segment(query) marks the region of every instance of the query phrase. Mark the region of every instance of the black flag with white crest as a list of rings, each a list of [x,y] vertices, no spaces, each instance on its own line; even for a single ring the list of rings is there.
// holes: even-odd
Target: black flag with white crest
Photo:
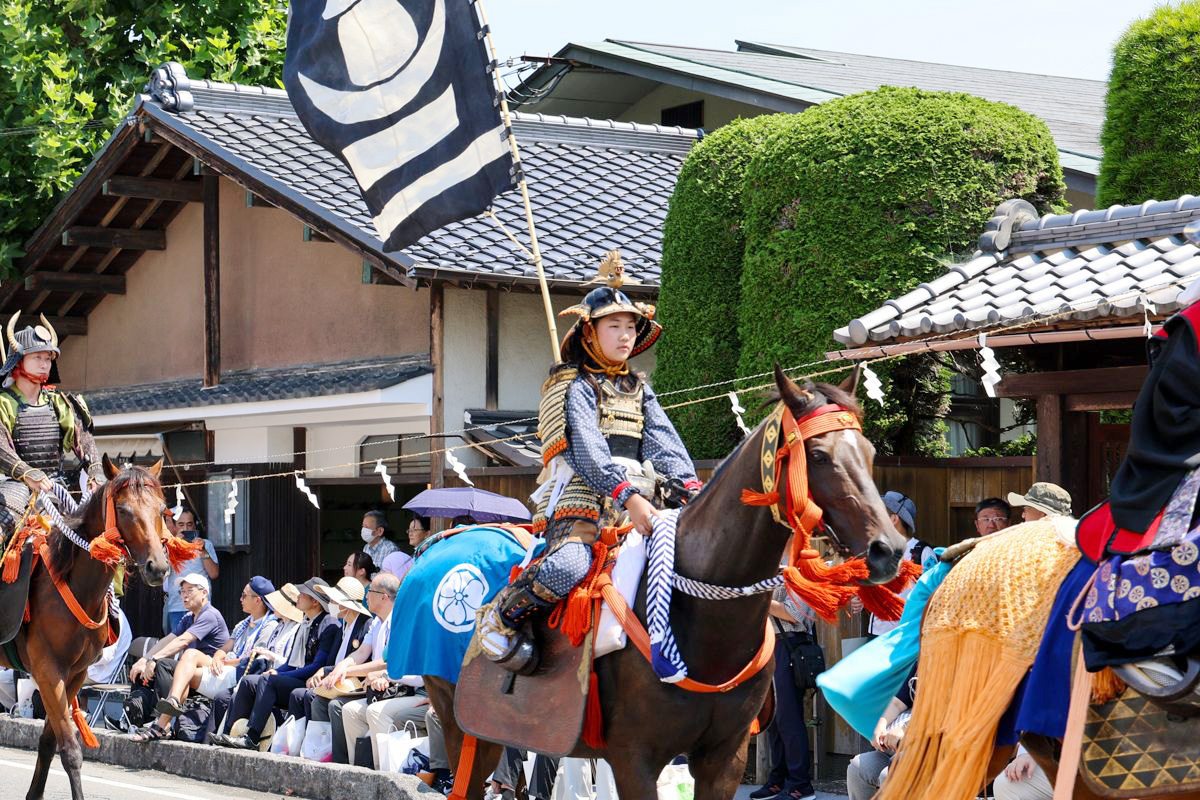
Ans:
[[[347,164],[360,187],[386,251],[400,250],[448,223],[482,213],[497,194],[513,186],[511,152],[500,117],[496,88],[488,70],[489,61],[473,3],[468,0],[291,0],[284,83],[294,108],[311,137]]]

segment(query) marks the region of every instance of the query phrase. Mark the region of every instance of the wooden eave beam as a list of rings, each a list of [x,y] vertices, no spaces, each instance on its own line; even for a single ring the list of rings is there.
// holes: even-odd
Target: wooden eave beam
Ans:
[[[1127,392],[1138,392],[1148,372],[1147,365],[1131,366],[1049,372],[1015,373],[1008,374],[996,387],[996,396],[1014,398],[1039,396],[1049,394],[1076,395]]]
[[[100,274],[65,272],[35,271],[25,276],[25,288],[29,290],[60,291],[115,294],[125,294],[126,288],[125,276]]]
[[[166,250],[166,231],[108,228],[104,227],[76,226],[65,230],[62,235],[62,245],[70,246],[96,247],[110,249],[135,250]]]
[[[202,202],[202,187],[198,181],[178,181],[169,179],[131,176],[114,176],[103,182],[102,191],[105,196],[151,199],[178,202]]]

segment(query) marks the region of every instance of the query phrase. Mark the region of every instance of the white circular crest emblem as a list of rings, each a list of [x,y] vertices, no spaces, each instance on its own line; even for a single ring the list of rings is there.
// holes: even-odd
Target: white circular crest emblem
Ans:
[[[489,588],[485,577],[475,565],[468,563],[461,563],[449,571],[439,583],[433,595],[432,610],[435,620],[446,630],[457,633],[470,631],[474,628],[476,612],[483,604],[487,596]]]

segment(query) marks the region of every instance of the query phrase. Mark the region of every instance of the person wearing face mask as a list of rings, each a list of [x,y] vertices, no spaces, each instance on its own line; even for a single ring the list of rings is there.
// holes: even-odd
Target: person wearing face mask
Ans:
[[[174,527],[173,533],[189,541],[201,538],[204,548],[197,557],[180,566],[178,570],[169,572],[163,586],[165,598],[164,607],[164,633],[169,633],[174,630],[176,624],[187,612],[180,594],[180,576],[196,573],[205,574],[211,583],[219,576],[219,564],[215,548],[210,540],[200,537],[195,512],[189,509],[183,509],[176,520],[166,517],[168,528]]]
[[[398,551],[400,547],[387,537],[387,517],[382,511],[370,511],[364,515],[360,532],[361,538],[364,544],[363,551],[369,556],[375,565],[381,565],[386,557],[392,553]]]
[[[599,528],[628,518],[640,533],[648,536],[657,511],[653,504],[661,478],[667,503],[682,506],[701,487],[688,452],[647,381],[630,367],[629,359],[651,348],[661,331],[652,306],[633,302],[621,289],[623,271],[619,252],[612,251],[601,264],[601,275],[608,277],[608,285],[591,291],[582,302],[561,312],[579,317],[561,342],[560,360],[543,386],[539,412],[542,459],[549,475],[536,494],[540,499],[533,519],[534,531],[545,530],[545,555],[525,569],[515,582],[501,590],[480,621],[479,643],[486,656],[510,671],[527,674],[537,669],[538,655],[528,627],[532,615],[547,613],[589,573]],[[658,479],[645,468],[648,461]]]

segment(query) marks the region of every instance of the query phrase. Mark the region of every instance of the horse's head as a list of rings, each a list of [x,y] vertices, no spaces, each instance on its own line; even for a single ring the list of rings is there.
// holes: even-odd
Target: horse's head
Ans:
[[[872,583],[884,583],[895,577],[905,548],[905,539],[892,523],[873,480],[872,471],[875,449],[859,430],[847,428],[813,436],[805,441],[809,491],[813,500],[823,511],[823,520],[838,544],[851,555],[864,555]],[[857,380],[857,373],[840,387],[808,383],[801,387],[785,376],[776,365],[775,378],[780,397],[797,420],[827,404],[839,405],[861,419],[861,409],[853,396],[853,385]]]
[[[105,515],[109,514],[110,504],[120,538],[132,561],[137,567],[143,579],[151,586],[160,586],[171,566],[164,545],[165,528],[164,515],[166,504],[159,478],[162,465],[161,459],[148,469],[136,465],[119,471],[105,454],[102,464],[109,483],[97,492],[105,492]]]

